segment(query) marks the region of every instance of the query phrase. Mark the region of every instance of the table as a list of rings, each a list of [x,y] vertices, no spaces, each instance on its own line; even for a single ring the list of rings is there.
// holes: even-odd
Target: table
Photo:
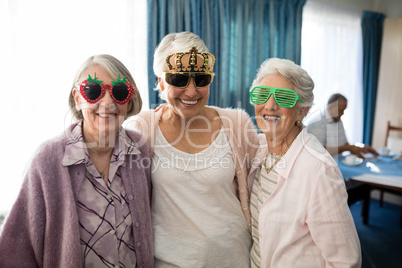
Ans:
[[[362,209],[363,223],[368,224],[369,209],[370,201],[370,193],[372,189],[384,189],[396,193],[402,193],[402,161],[396,160],[389,156],[383,156],[367,158],[359,165],[353,166],[345,165],[342,161],[345,156],[337,156],[335,159],[344,177],[349,197],[348,202],[349,205],[359,200],[363,200]],[[402,205],[401,210],[400,226],[402,229]]]

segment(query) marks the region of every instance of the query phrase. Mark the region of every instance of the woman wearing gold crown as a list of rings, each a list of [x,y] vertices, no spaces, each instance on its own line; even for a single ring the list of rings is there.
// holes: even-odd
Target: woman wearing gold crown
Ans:
[[[183,32],[166,35],[157,48],[154,55],[154,71],[158,78],[157,88],[160,92],[160,97],[168,102],[155,110],[142,112],[137,117],[133,125],[147,136],[152,160],[151,175],[153,187],[152,214],[155,248],[155,267],[250,267],[249,252],[251,245],[250,224],[251,220],[248,207],[249,195],[252,183],[246,179],[258,144],[255,127],[246,113],[239,109],[221,109],[217,107],[207,106],[213,74],[212,70],[215,59],[198,35],[188,32]]]

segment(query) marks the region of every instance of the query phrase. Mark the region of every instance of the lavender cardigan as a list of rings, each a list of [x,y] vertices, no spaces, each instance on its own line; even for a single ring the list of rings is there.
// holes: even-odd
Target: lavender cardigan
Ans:
[[[69,134],[74,126],[70,126],[64,134],[43,144],[36,153],[29,167],[18,197],[7,219],[0,238],[0,267],[82,267],[81,249],[78,217],[76,207],[76,200],[79,189],[85,177],[86,169],[85,164],[76,165],[65,167],[61,165]],[[141,139],[141,134],[133,131],[125,131],[131,140],[136,143],[141,154],[133,157],[126,157],[124,165],[120,167],[125,190],[128,196],[133,196],[129,206],[132,217],[139,221],[140,225],[133,228],[134,239],[136,247],[137,267],[153,267],[153,245],[150,206],[151,193],[148,148],[146,143],[138,143]]]

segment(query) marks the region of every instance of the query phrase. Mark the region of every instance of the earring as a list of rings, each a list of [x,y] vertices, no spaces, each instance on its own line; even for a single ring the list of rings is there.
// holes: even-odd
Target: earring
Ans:
[[[295,122],[295,126],[300,127],[301,123],[301,122],[302,121],[298,120]]]

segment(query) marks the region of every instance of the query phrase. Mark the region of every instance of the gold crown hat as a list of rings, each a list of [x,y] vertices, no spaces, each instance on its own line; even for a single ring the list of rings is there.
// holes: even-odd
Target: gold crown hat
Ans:
[[[213,66],[215,61],[215,57],[209,53],[199,53],[196,47],[192,47],[189,52],[182,52],[170,54],[166,59],[166,62],[170,72],[195,72],[212,73]]]

